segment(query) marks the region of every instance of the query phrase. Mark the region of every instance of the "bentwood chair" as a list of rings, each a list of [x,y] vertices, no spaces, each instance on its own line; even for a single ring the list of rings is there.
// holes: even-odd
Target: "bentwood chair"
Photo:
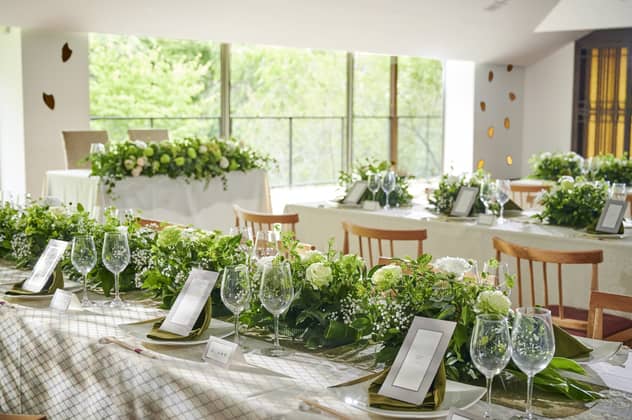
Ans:
[[[519,184],[511,183],[512,198],[520,207],[524,209],[533,207],[536,205],[535,200],[538,194],[544,191],[548,191],[551,187],[548,185],[531,185]]]
[[[344,232],[343,251],[346,254],[350,252],[350,234],[358,236],[359,255],[366,259],[364,249],[363,242],[366,242],[368,254],[368,266],[373,267],[375,259],[379,264],[379,257],[384,257],[384,249],[383,242],[387,242],[389,246],[390,256],[394,258],[394,241],[417,241],[417,256],[423,255],[423,242],[427,237],[427,232],[425,229],[415,230],[390,230],[371,228],[357,225],[347,222],[342,222]],[[377,243],[377,252],[374,259],[373,241]]]
[[[624,312],[632,315],[632,296],[628,296],[596,291],[592,291],[590,296],[589,313],[588,336],[592,338],[623,342],[627,344],[632,344],[632,320],[624,317],[604,313],[605,310]]]
[[[141,140],[147,143],[155,142],[159,142],[165,140],[169,140],[169,131],[166,129],[128,129],[128,136],[131,141]]]
[[[291,230],[295,235],[296,231],[296,225],[299,221],[299,216],[297,213],[277,214],[263,213],[246,210],[235,204],[233,208],[235,216],[235,226],[240,227],[242,223],[243,226],[251,229],[252,233],[263,230],[272,230],[275,224],[281,224],[284,231],[285,230]]]
[[[96,143],[104,144],[108,142],[108,133],[104,130],[89,130],[85,131],[62,131],[62,140],[64,145],[64,149],[66,164],[66,169],[90,169],[90,163],[86,161],[82,163],[82,160],[88,156],[90,152],[90,148],[91,144]]]
[[[588,310],[564,305],[562,267],[563,265],[590,264],[592,272],[591,277],[590,291],[598,290],[598,266],[603,260],[603,250],[568,251],[547,250],[523,246],[506,241],[498,237],[492,238],[493,246],[496,251],[496,259],[500,262],[502,253],[516,259],[516,276],[518,292],[518,306],[524,306],[523,290],[522,261],[528,262],[528,268],[530,288],[530,297],[529,306],[536,306],[536,288],[534,272],[534,263],[542,263],[543,292],[544,300],[543,305],[551,310],[553,322],[557,325],[576,335],[586,335],[588,328]],[[549,297],[549,280],[547,270],[547,264],[556,264],[558,296],[557,304],[551,304]]]
[[[48,418],[44,415],[34,415],[14,414],[0,414],[0,420],[45,420]]]

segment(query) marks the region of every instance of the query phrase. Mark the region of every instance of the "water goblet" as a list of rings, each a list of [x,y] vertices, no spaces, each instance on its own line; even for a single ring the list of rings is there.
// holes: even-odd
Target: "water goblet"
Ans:
[[[511,340],[512,352],[512,359],[521,371],[527,375],[527,392],[525,418],[533,419],[532,407],[533,379],[536,374],[546,368],[553,358],[555,351],[555,340],[550,310],[544,308],[534,307],[524,307],[516,310]]]
[[[104,240],[102,252],[102,257],[103,263],[108,270],[114,274],[114,280],[115,298],[109,303],[109,307],[116,308],[124,306],[123,302],[120,296],[119,289],[120,284],[119,279],[120,273],[126,268],[130,261],[130,251],[128,243],[127,232],[120,229],[114,232],[106,232],[104,236]]]
[[[496,201],[500,204],[500,211],[499,216],[498,223],[501,224],[505,222],[504,215],[504,205],[509,201],[511,194],[511,188],[510,181],[506,179],[497,179],[496,182],[496,186],[495,197]]]
[[[381,187],[384,192],[386,196],[385,202],[384,209],[390,209],[389,198],[390,193],[394,191],[396,186],[396,176],[394,170],[390,170],[383,176],[382,183]]]
[[[380,174],[374,173],[368,175],[368,188],[371,193],[372,193],[372,200],[375,201],[377,191],[379,191],[381,187],[381,178]]]
[[[246,226],[241,227],[231,227],[229,231],[229,236],[235,236],[240,235],[240,242],[238,246],[238,250],[245,255],[248,263],[248,256],[252,251],[253,241],[252,234],[252,230]]]
[[[266,257],[273,257],[277,255],[279,251],[278,250],[279,233],[275,231],[258,231],[256,234],[255,241],[253,249],[253,257],[258,261]]]
[[[89,300],[87,292],[87,275],[95,266],[97,262],[97,253],[94,242],[93,237],[88,235],[81,235],[73,238],[71,254],[71,261],[74,267],[83,277],[83,290],[81,304],[84,307],[89,307],[93,303]]]
[[[610,192],[610,197],[612,200],[616,200],[625,201],[627,197],[627,193],[626,184],[624,183],[613,183]]]
[[[234,342],[239,344],[239,319],[241,312],[247,308],[251,299],[251,286],[249,274],[247,265],[240,265],[226,267],[223,272],[221,287],[221,297],[223,304],[234,314],[235,331]]]
[[[489,214],[490,212],[489,206],[494,200],[495,187],[494,189],[495,184],[493,184],[488,181],[483,181],[480,186],[479,198],[485,208],[485,214]]]
[[[288,350],[282,348],[279,343],[279,316],[288,309],[294,298],[294,290],[290,268],[288,262],[271,261],[265,263],[262,269],[260,290],[259,295],[260,300],[265,309],[273,315],[274,319],[274,343],[273,347],[264,349],[262,353],[268,356],[275,357],[285,356],[289,354]]]
[[[470,354],[473,362],[476,367],[486,378],[487,391],[487,407],[483,418],[492,418],[491,414],[492,408],[491,401],[491,397],[493,378],[505,368],[511,357],[511,340],[506,318],[498,315],[488,314],[481,314],[477,316],[470,344]]]

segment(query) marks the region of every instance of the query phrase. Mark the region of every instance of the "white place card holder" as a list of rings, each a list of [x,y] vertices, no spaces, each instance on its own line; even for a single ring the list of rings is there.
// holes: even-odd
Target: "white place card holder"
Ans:
[[[380,209],[380,203],[376,201],[369,200],[365,200],[362,204],[363,209],[366,210],[374,211]]]
[[[22,289],[34,293],[39,293],[46,285],[50,277],[53,273],[57,265],[61,259],[69,243],[65,241],[55,240],[50,240],[42,254],[39,258],[30,277],[23,282]]]
[[[175,302],[161,326],[160,330],[183,336],[188,335],[191,331],[209,297],[218,277],[218,273],[194,268],[192,269],[184,286],[177,297]]]
[[[495,215],[491,214],[479,214],[477,218],[477,224],[482,225],[490,226],[494,224],[495,222]]]
[[[456,323],[454,322],[425,318],[416,316],[413,321],[402,345],[391,368],[378,393],[384,396],[417,405],[422,403],[432,383],[446,351]]]
[[[358,204],[368,188],[368,181],[356,181],[352,186],[342,201],[343,204]]]
[[[456,198],[451,210],[450,214],[451,216],[464,217],[468,216],[476,200],[478,193],[479,189],[474,187],[461,187]]]
[[[466,411],[458,409],[451,407],[447,416],[446,420],[484,420],[480,417],[466,412]]]
[[[49,307],[50,309],[61,312],[65,312],[74,307],[80,307],[80,303],[77,297],[72,292],[60,289],[57,289],[54,294],[51,300]]]
[[[626,211],[627,206],[627,202],[620,200],[607,200],[595,229],[598,232],[611,233],[615,234],[618,233]]]
[[[208,342],[203,355],[203,360],[210,362],[223,368],[227,368],[234,363],[245,362],[245,359],[238,344],[218,337],[211,336]]]

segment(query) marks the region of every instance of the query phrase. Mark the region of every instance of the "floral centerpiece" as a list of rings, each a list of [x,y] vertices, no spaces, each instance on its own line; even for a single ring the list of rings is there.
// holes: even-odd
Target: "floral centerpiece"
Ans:
[[[387,161],[378,161],[370,159],[366,159],[364,163],[354,165],[353,171],[349,173],[341,171],[338,180],[340,185],[350,189],[354,181],[362,180],[367,181],[370,174],[383,174],[391,168],[391,163]],[[397,174],[396,179],[396,183],[395,190],[389,194],[389,204],[392,206],[407,206],[411,204],[413,198],[408,189],[408,181],[411,177]],[[384,206],[386,202],[386,196],[383,190],[379,189],[375,196],[380,205]],[[361,201],[372,199],[373,195],[369,190],[361,197]]]
[[[461,187],[473,187],[480,188],[481,183],[490,176],[482,170],[478,170],[470,175],[465,175],[457,176],[445,174],[441,177],[438,188],[433,191],[429,201],[434,207],[436,211],[445,214],[449,214],[456,199],[459,191]],[[485,213],[485,207],[479,199],[478,194],[471,211],[471,214],[481,213]]]
[[[623,183],[629,186],[632,185],[632,161],[629,157],[617,158],[611,155],[607,155],[603,156],[595,157],[592,159],[591,178],[598,180],[605,180],[614,183]]]
[[[557,181],[563,176],[569,176],[576,177],[582,175],[583,158],[575,152],[557,153],[544,152],[538,155],[532,156],[529,160],[532,170],[529,177],[544,180]]]
[[[139,141],[108,142],[105,153],[92,153],[88,158],[92,164],[92,175],[101,177],[111,192],[116,182],[126,177],[165,175],[175,179],[181,177],[187,180],[204,180],[208,183],[213,177],[220,177],[226,189],[226,173],[232,171],[246,171],[254,169],[270,167],[274,161],[268,156],[260,154],[244,144],[232,138],[228,140],[189,138],[178,140],[167,140],[156,143],[147,143]]]

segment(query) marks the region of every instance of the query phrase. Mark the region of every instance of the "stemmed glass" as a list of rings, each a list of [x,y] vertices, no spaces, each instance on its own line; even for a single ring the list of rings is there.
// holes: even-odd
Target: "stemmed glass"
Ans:
[[[238,250],[246,256],[246,261],[248,264],[250,254],[253,246],[252,233],[251,229],[246,226],[241,227],[231,227],[229,231],[229,235],[232,236],[241,235]]]
[[[470,354],[473,362],[477,369],[486,377],[487,391],[487,408],[483,418],[491,418],[491,397],[493,377],[499,373],[505,368],[511,357],[511,344],[508,326],[506,318],[498,315],[486,314],[482,314],[477,316],[470,344]]]
[[[381,187],[384,192],[386,196],[386,200],[385,202],[384,209],[390,209],[389,198],[390,193],[395,190],[396,182],[396,176],[394,170],[389,170],[384,176],[382,180]]]
[[[71,254],[71,262],[76,270],[83,275],[83,291],[81,305],[84,307],[89,307],[93,303],[89,300],[87,292],[87,275],[95,266],[97,262],[97,254],[94,242],[93,237],[88,235],[81,235],[73,238]]]
[[[221,299],[225,306],[234,314],[235,330],[234,342],[239,344],[239,324],[241,312],[247,308],[251,299],[251,287],[249,273],[246,265],[229,266],[224,269],[221,286]]]
[[[130,261],[130,251],[128,243],[127,232],[121,230],[114,232],[106,232],[104,238],[102,257],[103,263],[108,270],[114,274],[114,279],[115,297],[109,304],[110,307],[115,308],[123,306],[123,302],[120,296],[119,289],[119,275],[126,267]]]
[[[255,241],[253,249],[253,255],[256,260],[260,260],[265,257],[272,257],[278,255],[278,249],[279,233],[275,231],[257,231]]]
[[[489,205],[494,201],[495,185],[486,180],[481,183],[480,188],[479,198],[485,208],[485,215],[490,213]]]
[[[263,350],[262,353],[272,357],[282,357],[290,353],[279,345],[279,316],[288,309],[294,297],[294,290],[289,263],[285,262],[272,261],[264,264],[262,271],[261,282],[259,297],[262,304],[274,317],[274,327],[275,333],[274,346]]]
[[[627,197],[626,195],[627,193],[626,184],[624,183],[613,183],[612,188],[611,186],[610,197],[611,199],[616,200],[625,201]]]
[[[368,175],[368,188],[369,190],[372,194],[372,200],[375,201],[377,191],[380,190],[381,186],[381,178],[380,174],[375,174],[373,173]]]
[[[533,419],[532,408],[533,377],[548,366],[555,353],[555,342],[551,314],[548,309],[536,307],[517,308],[512,334],[512,359],[521,371],[527,375],[528,379],[527,386],[526,413],[526,419]]]
[[[500,211],[499,218],[498,222],[501,224],[505,222],[504,216],[504,206],[509,200],[511,194],[511,190],[510,181],[506,179],[496,179],[496,185],[495,198],[500,205]]]

